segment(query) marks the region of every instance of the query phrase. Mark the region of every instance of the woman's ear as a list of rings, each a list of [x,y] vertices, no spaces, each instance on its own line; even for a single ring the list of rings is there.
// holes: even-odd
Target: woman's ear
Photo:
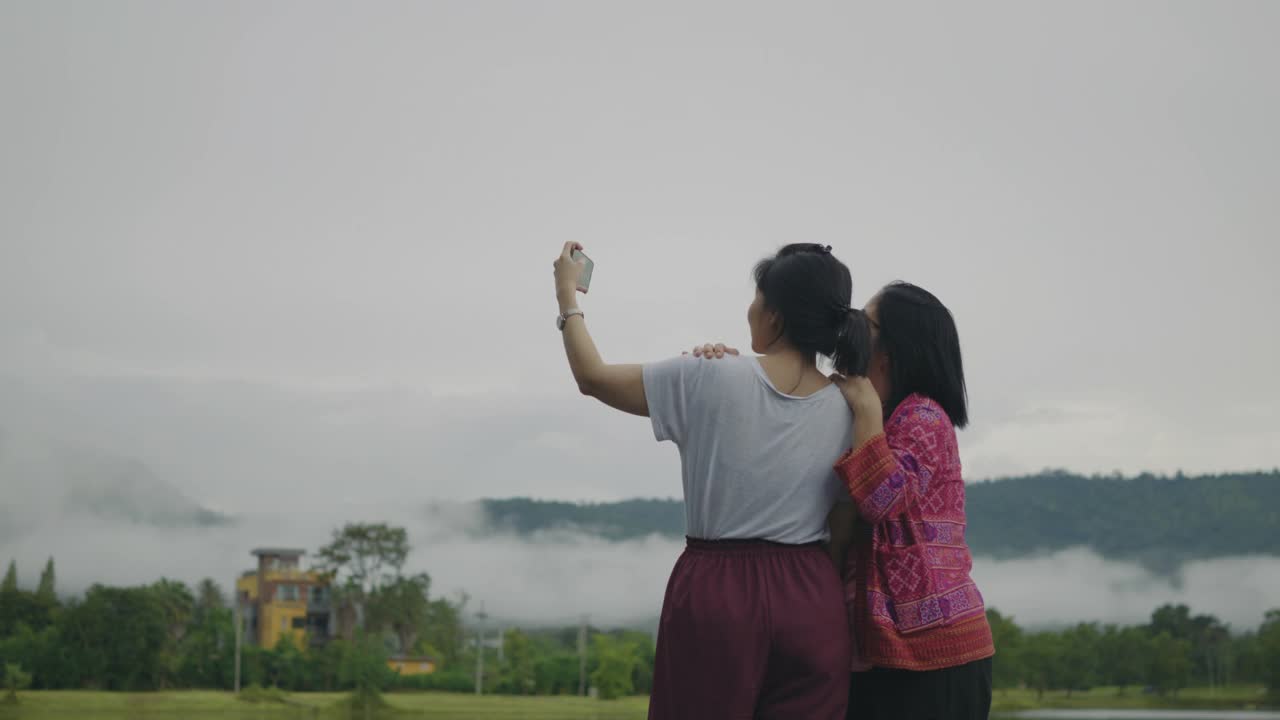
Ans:
[[[767,325],[769,331],[769,335],[773,338],[768,345],[771,346],[783,337],[785,323],[781,314],[776,310],[766,307],[764,310],[764,319]]]

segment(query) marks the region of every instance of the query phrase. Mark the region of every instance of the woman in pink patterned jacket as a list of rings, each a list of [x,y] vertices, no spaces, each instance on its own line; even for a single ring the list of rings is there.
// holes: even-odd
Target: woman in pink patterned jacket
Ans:
[[[949,311],[934,295],[912,284],[896,283],[883,288],[865,309],[872,328],[873,353],[867,377],[835,378],[854,412],[853,449],[835,464],[849,491],[862,531],[855,531],[844,572],[851,627],[863,672],[853,673],[848,718],[877,720],[986,720],[990,708],[993,643],[981,595],[970,576],[971,556],[965,540],[965,496],[955,430],[968,424],[967,399],[957,328]],[[848,520],[833,522],[833,546],[840,545],[840,528],[854,528]]]

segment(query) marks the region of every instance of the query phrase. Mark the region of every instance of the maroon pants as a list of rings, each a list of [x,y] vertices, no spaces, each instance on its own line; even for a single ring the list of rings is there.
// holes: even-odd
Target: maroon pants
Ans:
[[[758,541],[703,541],[690,539],[669,580],[660,621],[649,720],[743,720],[780,718],[814,720],[837,720],[845,717],[850,676],[851,650],[841,581],[830,559],[819,545],[792,546]]]

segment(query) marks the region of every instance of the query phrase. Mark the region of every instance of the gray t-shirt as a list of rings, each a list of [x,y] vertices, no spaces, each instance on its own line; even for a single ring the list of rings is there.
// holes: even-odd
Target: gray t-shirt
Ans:
[[[643,383],[656,440],[676,442],[681,455],[688,536],[703,539],[760,539],[795,545],[828,539],[826,518],[834,502],[849,498],[832,466],[851,445],[852,415],[839,389],[832,385],[806,397],[788,396],[774,387],[755,358],[702,359],[686,356],[643,366]]]

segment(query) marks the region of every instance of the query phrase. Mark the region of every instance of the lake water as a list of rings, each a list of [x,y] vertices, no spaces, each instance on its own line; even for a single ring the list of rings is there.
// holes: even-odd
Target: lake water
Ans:
[[[457,699],[465,701],[382,716],[375,714],[370,719],[404,720],[407,716],[431,720],[643,720],[647,714],[643,703],[562,705],[554,700],[540,702],[516,699],[488,698],[484,703],[466,696]],[[61,708],[12,707],[0,704],[0,720],[365,720],[362,712],[350,717],[344,712],[315,713],[313,709],[298,708],[296,712],[277,707],[246,707],[233,710],[215,709],[197,711],[168,708],[116,708],[101,710],[88,705],[77,709]],[[1200,711],[1120,710],[1039,710],[993,715],[993,720],[1280,720],[1280,711]]]
[[[1220,711],[1200,710],[1034,710],[1007,715],[999,715],[1008,719],[1039,720],[1280,720],[1280,712],[1237,711],[1233,710]]]
[[[996,720],[1280,720],[1280,712],[1176,710],[1036,710],[1012,714],[991,716]],[[252,711],[233,712],[229,715],[218,712],[204,712],[194,715],[183,712],[141,712],[137,715],[127,711],[85,712],[28,712],[0,711],[0,720],[90,720],[192,720],[194,716],[201,720],[256,720],[266,716],[271,720],[290,720],[291,714],[260,715]],[[633,720],[644,715],[633,715],[628,712],[617,714],[602,711],[602,714],[564,716],[564,720],[590,718],[594,720]],[[430,712],[420,716],[428,719],[479,720],[483,717],[495,717],[482,711],[474,715]],[[311,712],[300,712],[299,719],[311,719]],[[544,720],[558,720],[555,715],[537,715]],[[514,717],[518,716],[502,714],[497,717]],[[318,717],[341,717],[332,715],[321,715]],[[386,717],[404,717],[402,714]]]

